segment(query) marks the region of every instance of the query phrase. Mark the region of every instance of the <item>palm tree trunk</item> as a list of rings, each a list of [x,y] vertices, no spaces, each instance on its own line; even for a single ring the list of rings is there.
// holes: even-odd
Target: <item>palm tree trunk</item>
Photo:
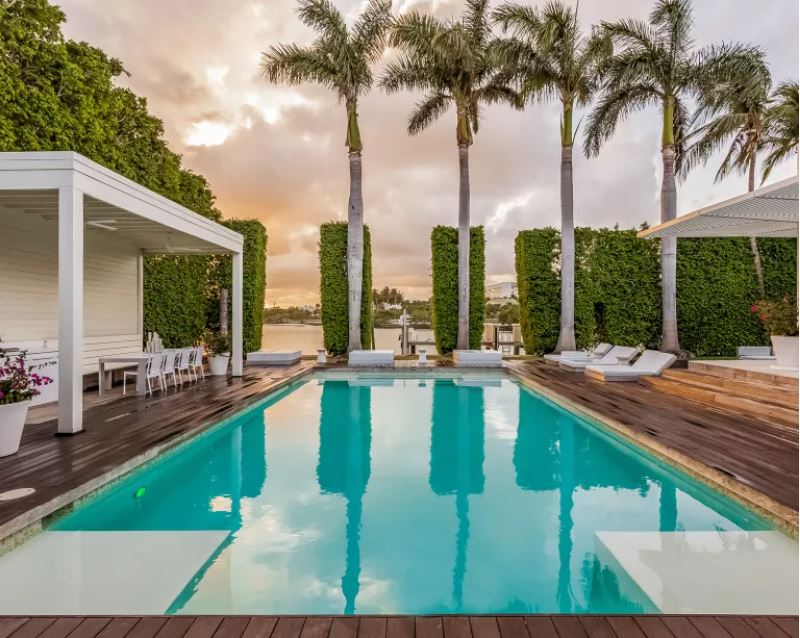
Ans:
[[[662,351],[676,353],[680,351],[677,324],[676,260],[677,240],[673,237],[663,237],[661,241],[662,299]],[[676,219],[677,198],[675,178],[674,98],[668,97],[664,100],[663,109],[662,151],[663,175],[661,193],[661,224]]]
[[[759,299],[765,299],[766,295],[764,277],[762,263],[756,236],[750,236],[750,247],[753,259],[759,294]],[[756,155],[754,151],[750,157],[748,173],[748,192],[753,192],[755,187],[756,163]]]
[[[459,144],[459,214],[458,237],[458,310],[457,349],[462,350],[470,349],[469,327],[470,283],[470,194],[469,167],[469,146],[465,144]]]
[[[560,186],[561,204],[561,320],[559,336],[555,351],[575,350],[576,346],[575,341],[574,299],[575,287],[575,249],[573,195],[572,146],[562,146]]]
[[[675,353],[680,351],[677,327],[676,276],[676,263],[677,241],[675,237],[663,237],[661,242],[662,294],[662,339],[661,350]],[[661,223],[675,219],[677,198],[675,179],[675,156],[674,147],[670,145],[662,148],[663,176],[661,195]]]
[[[362,177],[361,151],[349,153],[350,183],[350,188],[348,212],[347,259],[348,294],[348,352],[362,348],[361,333],[361,315],[363,276],[364,235],[363,220]]]

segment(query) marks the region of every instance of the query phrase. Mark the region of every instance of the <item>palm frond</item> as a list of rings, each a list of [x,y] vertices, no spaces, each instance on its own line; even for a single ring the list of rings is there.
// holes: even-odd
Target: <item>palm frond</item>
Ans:
[[[343,16],[330,0],[299,0],[298,15],[301,21],[319,34],[321,38],[344,45],[347,43],[348,37],[347,25]]]
[[[765,117],[766,134],[764,144],[769,151],[763,165],[762,174],[762,183],[767,179],[776,165],[792,155],[797,154],[799,141],[798,124],[800,114],[797,82],[782,82],[771,95],[770,106]]]
[[[487,42],[491,34],[491,26],[488,6],[490,0],[466,0],[466,10],[461,21],[467,29],[474,44],[479,46]]]
[[[388,93],[395,93],[404,90],[410,90],[423,91],[429,89],[432,83],[428,67],[416,58],[408,54],[404,54],[387,65],[380,80],[381,87]]]
[[[540,24],[540,17],[537,11],[533,7],[526,5],[522,5],[511,2],[506,2],[495,9],[492,14],[492,20],[498,25],[504,33],[509,33],[517,37],[528,39],[533,39],[538,31]]]
[[[434,93],[424,97],[423,99],[417,102],[414,110],[409,120],[408,129],[409,134],[414,135],[420,132],[426,128],[447,111],[452,101],[451,97],[442,93]]]
[[[353,39],[356,50],[370,63],[378,61],[382,56],[385,49],[387,32],[392,23],[391,9],[393,0],[369,0],[367,6],[355,23],[353,29]]]
[[[650,22],[661,36],[661,41],[669,50],[673,58],[683,57],[688,54],[692,46],[691,31],[694,23],[691,0],[657,0],[656,4],[650,15]]]
[[[314,82],[330,88],[337,87],[337,70],[324,55],[314,48],[302,48],[294,44],[273,45],[268,51],[262,54],[261,67],[262,73],[267,80],[273,83],[281,82],[295,85],[307,82]]]
[[[607,91],[601,96],[589,117],[584,138],[584,151],[587,157],[596,156],[599,152],[602,144],[613,135],[619,122],[632,113],[659,102],[660,94],[657,87],[647,84],[641,84],[621,87],[613,91]]]

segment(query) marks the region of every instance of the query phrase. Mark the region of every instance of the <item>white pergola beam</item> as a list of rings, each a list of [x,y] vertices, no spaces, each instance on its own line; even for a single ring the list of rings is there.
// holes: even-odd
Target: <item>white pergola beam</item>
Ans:
[[[59,188],[58,205],[59,212],[58,229],[58,311],[59,341],[58,433],[64,435],[77,433],[83,429],[82,380],[82,355],[84,332],[83,308],[84,274],[84,258],[83,193],[74,187],[68,186]]]

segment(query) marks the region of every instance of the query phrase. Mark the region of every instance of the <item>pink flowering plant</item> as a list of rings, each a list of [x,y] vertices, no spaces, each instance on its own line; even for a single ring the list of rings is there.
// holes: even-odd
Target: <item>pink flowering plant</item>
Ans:
[[[17,353],[8,353],[0,347],[0,405],[12,404],[29,400],[40,394],[40,387],[52,383],[52,379],[36,372],[40,366],[30,366],[27,361],[27,356],[25,351]]]
[[[757,315],[771,336],[798,336],[798,311],[796,298],[787,295],[781,299],[769,301],[764,300],[758,301],[751,307],[751,312]]]

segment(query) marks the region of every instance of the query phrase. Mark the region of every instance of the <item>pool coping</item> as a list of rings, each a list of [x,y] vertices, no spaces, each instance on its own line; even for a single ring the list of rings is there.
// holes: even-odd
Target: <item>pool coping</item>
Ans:
[[[566,397],[529,378],[515,368],[504,367],[505,372],[517,382],[596,425],[610,431],[625,441],[645,451],[696,480],[714,489],[765,518],[780,531],[788,535],[794,540],[798,540],[798,512],[778,502],[770,497],[711,467],[691,457],[630,428],[623,423]]]
[[[337,377],[356,373],[397,378],[450,378],[462,376],[489,376],[510,378],[600,428],[609,431],[629,443],[759,514],[793,539],[798,539],[798,513],[762,493],[691,457],[635,431],[624,424],[568,398],[527,377],[515,368],[505,365],[501,368],[444,368],[434,367],[382,368],[335,366],[309,366],[299,370],[296,374],[279,380],[262,394],[243,401],[228,415],[221,420],[210,421],[155,445],[112,469],[23,513],[0,526],[0,557],[44,530],[50,522],[81,502],[108,488],[132,472],[153,462],[166,453],[227,423],[249,409],[300,380],[313,375]]]

